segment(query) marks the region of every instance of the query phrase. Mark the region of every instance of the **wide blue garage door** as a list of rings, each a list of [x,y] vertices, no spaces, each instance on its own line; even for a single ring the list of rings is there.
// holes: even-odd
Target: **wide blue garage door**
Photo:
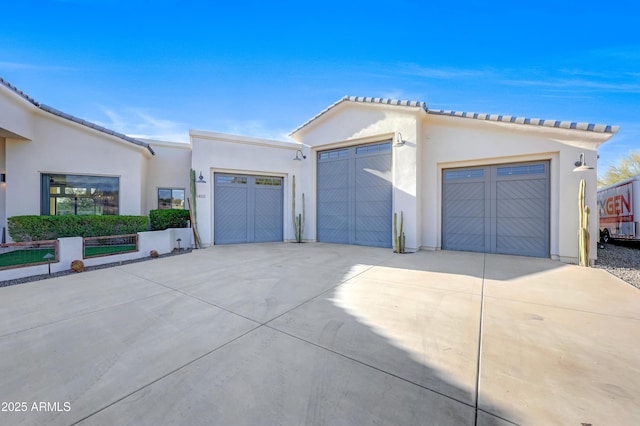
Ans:
[[[509,254],[543,257],[549,257],[549,206],[550,200],[549,162],[523,163],[443,170],[443,249]]]
[[[392,186],[391,169],[392,163],[391,142],[379,143],[325,151],[318,153],[318,192],[317,196],[318,206],[318,241],[326,242],[384,247],[391,247],[392,237]]]
[[[222,244],[283,241],[283,179],[278,177],[223,174],[216,173],[214,177],[215,181],[214,190],[214,244]]]

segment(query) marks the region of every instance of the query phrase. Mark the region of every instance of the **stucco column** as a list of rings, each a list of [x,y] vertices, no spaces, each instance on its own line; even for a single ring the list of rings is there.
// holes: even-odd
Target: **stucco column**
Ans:
[[[401,127],[395,134],[393,150],[393,177],[394,181],[393,206],[393,211],[398,217],[398,229],[401,211],[404,217],[405,251],[414,252],[418,250],[421,244],[420,237],[420,207],[418,190],[419,178],[419,158],[418,129],[415,121]]]

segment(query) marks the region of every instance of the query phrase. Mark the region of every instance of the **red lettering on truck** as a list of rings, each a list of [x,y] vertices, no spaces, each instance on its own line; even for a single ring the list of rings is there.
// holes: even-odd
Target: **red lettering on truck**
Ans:
[[[626,207],[626,214],[631,212],[630,200],[622,195],[616,195],[607,199],[605,203],[605,211],[607,215],[621,215],[625,212],[624,208]]]

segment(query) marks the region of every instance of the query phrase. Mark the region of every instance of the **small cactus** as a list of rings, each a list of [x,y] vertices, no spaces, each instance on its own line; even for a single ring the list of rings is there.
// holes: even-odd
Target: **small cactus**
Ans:
[[[403,224],[404,220],[403,217],[403,213],[401,210],[400,221],[400,227],[399,232],[397,226],[397,213],[394,213],[394,235],[395,253],[405,253],[405,239],[406,241],[405,235],[403,231]]]
[[[305,220],[305,196],[303,192],[302,196],[302,213],[296,215],[296,205],[295,198],[296,200],[295,185],[295,174],[292,178],[292,211],[293,219],[294,231],[296,242],[301,243],[303,239],[304,226]]]
[[[77,273],[82,272],[85,270],[85,266],[82,260],[75,260],[71,262],[71,271]]]

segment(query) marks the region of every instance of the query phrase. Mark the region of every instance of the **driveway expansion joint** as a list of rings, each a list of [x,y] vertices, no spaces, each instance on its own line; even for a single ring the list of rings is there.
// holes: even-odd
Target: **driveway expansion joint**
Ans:
[[[74,422],[70,425],[76,425],[103,411],[150,386],[178,372],[183,369],[208,356],[232,343],[253,332],[262,327],[263,326],[259,325],[226,342],[219,346],[193,359],[165,374],[151,381],[135,390],[130,392],[114,401]]]
[[[449,399],[473,409],[477,408],[474,405],[451,396],[444,393],[420,384],[382,369],[357,359],[331,349],[300,337],[273,327],[267,324],[265,327],[282,334],[311,345],[315,347],[326,351],[359,364],[375,370],[379,372],[428,391]]]
[[[478,339],[477,360],[476,369],[475,392],[475,415],[474,426],[477,426],[478,420],[480,384],[481,368],[482,343],[483,331],[484,305],[484,295],[486,279],[486,252],[483,256],[483,264],[482,279],[480,301],[480,307],[478,331]]]

